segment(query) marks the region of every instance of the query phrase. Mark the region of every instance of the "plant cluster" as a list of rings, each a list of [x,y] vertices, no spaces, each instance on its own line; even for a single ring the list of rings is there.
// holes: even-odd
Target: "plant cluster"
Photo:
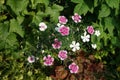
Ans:
[[[119,25],[120,25],[119,21],[120,15],[120,0],[0,0],[0,80],[29,80],[50,80],[50,75],[55,79],[59,79],[61,74],[66,73],[60,77],[63,79],[78,79],[78,73],[80,77],[81,75],[81,79],[90,79],[95,80],[93,79],[120,80],[120,56],[119,52],[120,46],[120,30]],[[86,52],[82,55],[81,51]],[[91,54],[94,58],[96,59],[91,58]],[[63,72],[59,73],[59,70]],[[105,65],[104,67],[103,69],[103,65]],[[54,72],[54,74],[51,73]],[[103,73],[103,75],[100,74]],[[95,67],[93,68],[90,67]]]

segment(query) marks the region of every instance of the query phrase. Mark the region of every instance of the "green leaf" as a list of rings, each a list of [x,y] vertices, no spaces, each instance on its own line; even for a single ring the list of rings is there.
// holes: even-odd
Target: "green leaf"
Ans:
[[[17,16],[17,22],[20,24],[18,25],[22,24],[23,20],[24,22],[24,17],[22,16]]]
[[[102,17],[106,17],[110,15],[110,9],[107,5],[103,4],[101,7],[101,10],[99,12],[99,18]]]
[[[119,8],[119,4],[120,4],[119,0],[105,0],[108,6],[112,8],[117,8],[118,9]]]
[[[26,9],[28,2],[28,0],[7,0],[7,6],[8,4],[11,8],[16,14],[17,15],[19,15],[19,11],[20,12],[25,9]]]
[[[4,4],[5,2],[5,0],[0,0],[0,4]]]
[[[58,21],[58,17],[60,13],[59,12],[58,10],[54,9],[50,8],[52,7],[47,7],[45,13],[48,13],[46,14],[51,16],[50,17],[51,22],[57,22]]]
[[[81,15],[84,14],[85,15],[88,11],[93,12],[93,8],[88,5],[88,4],[83,1],[83,2],[80,3],[76,5],[74,9],[74,13],[77,13]]]
[[[22,26],[20,26],[18,22],[16,21],[18,20],[12,19],[10,21],[10,28],[9,32],[14,32],[18,34],[22,37],[24,36],[24,32],[22,28]]]
[[[6,39],[9,33],[8,32],[9,26],[9,22],[5,21],[7,22],[1,23],[0,24],[0,50],[4,48],[5,47]]]
[[[112,36],[113,36],[113,32],[114,28],[113,19],[110,17],[107,18],[106,17],[104,21],[105,25],[105,29],[108,29],[109,34]]]
[[[71,0],[71,2],[78,3],[80,3],[84,1],[82,0]]]
[[[35,0],[36,3],[44,3],[47,7],[49,4],[49,0]]]
[[[46,14],[42,12],[38,11],[40,12],[35,13],[37,14],[33,16],[32,24],[33,23],[35,23],[36,25],[40,25],[39,24],[42,20],[42,18],[46,16]]]
[[[62,11],[63,9],[63,7],[59,5],[55,4],[53,4],[52,8],[53,10]]]
[[[10,48],[13,49],[11,48],[15,49],[18,44],[16,36],[16,34],[12,33],[11,33],[7,36],[6,41],[5,49],[6,48]]]
[[[94,0],[94,7],[98,6],[98,0]]]

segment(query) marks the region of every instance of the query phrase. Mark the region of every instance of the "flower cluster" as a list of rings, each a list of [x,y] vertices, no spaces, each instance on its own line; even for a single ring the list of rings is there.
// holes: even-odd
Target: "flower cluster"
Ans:
[[[54,39],[50,45],[46,45],[48,46],[51,46],[53,50],[57,50],[58,51],[57,56],[61,61],[66,61],[64,60],[70,59],[69,56],[70,54],[68,53],[72,51],[73,53],[81,49],[82,45],[81,47],[81,43],[86,43],[90,42],[91,37],[92,35],[96,35],[97,37],[100,36],[100,32],[99,30],[95,30],[93,26],[89,25],[91,26],[87,26],[86,28],[80,30],[83,30],[83,33],[78,36],[80,36],[80,40],[75,40],[74,38],[68,46],[69,46],[69,49],[64,48],[66,49],[61,48],[63,49],[60,48],[62,47],[64,42],[63,42],[56,37]],[[74,29],[69,26],[67,26],[67,22],[69,25],[69,23],[68,19],[64,16],[60,16],[58,17],[59,23],[57,23],[57,27],[55,28],[56,32],[57,33],[61,36],[59,37],[67,37],[68,39],[68,36],[73,34],[74,31],[71,29]],[[50,54],[46,54],[48,55],[43,56],[43,64],[46,66],[50,66],[54,64],[54,60],[55,60],[53,56]],[[72,61],[72,60],[71,58],[72,63],[68,65],[68,67],[71,73],[78,73],[79,69],[79,68],[78,64]],[[77,13],[76,13],[72,16],[71,17],[71,18],[74,22],[74,24],[80,24],[82,20],[81,21],[82,17]],[[48,28],[46,24],[47,23],[42,22],[40,23],[39,24],[39,29],[40,31],[44,31]],[[29,56],[28,58],[28,62],[31,63],[35,62],[35,57],[33,56]],[[98,46],[94,43],[90,43],[92,44],[90,46],[94,49],[98,48],[96,47]],[[44,55],[43,51],[42,52]]]

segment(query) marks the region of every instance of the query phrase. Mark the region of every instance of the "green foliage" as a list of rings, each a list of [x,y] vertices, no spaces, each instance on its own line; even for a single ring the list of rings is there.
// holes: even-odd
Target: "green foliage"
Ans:
[[[42,72],[42,69],[45,67],[41,65],[43,56],[41,55],[43,47],[46,48],[45,55],[49,53],[52,54],[51,45],[49,46],[44,46],[53,43],[54,38],[59,37],[59,38],[63,43],[64,41],[62,49],[67,48],[65,49],[70,49],[67,45],[71,43],[71,40],[80,40],[80,36],[82,36],[78,34],[84,32],[74,32],[77,28],[82,29],[88,25],[92,25],[96,30],[100,30],[101,35],[98,37],[94,36],[91,36],[91,43],[96,43],[97,45],[97,49],[92,51],[90,49],[92,48],[88,47],[89,48],[85,51],[89,50],[94,54],[97,59],[105,61],[106,63],[107,64],[111,66],[115,65],[114,69],[119,68],[120,64],[120,58],[119,52],[120,46],[120,24],[119,20],[120,16],[120,0],[53,0],[4,0],[0,0],[0,76],[0,80],[7,80],[8,78],[11,80],[19,80],[17,79],[24,80],[22,79],[29,80],[50,80],[50,78],[46,77],[45,73]],[[56,32],[52,30],[54,29],[58,21],[58,16],[62,14],[63,15],[69,15],[66,17],[71,18],[71,14],[76,13],[77,13],[83,17],[82,20],[81,24],[77,24],[75,29],[74,23],[69,22],[67,22],[74,25],[70,25],[70,27],[74,30],[69,33],[72,33],[77,36],[75,37],[72,35],[66,37],[70,39],[62,38],[61,39],[60,35],[54,35]],[[27,63],[27,57],[33,54],[41,58],[35,65],[39,65],[39,67]],[[48,26],[49,30],[46,30],[46,32],[39,32],[39,26],[38,26],[40,22],[44,22],[49,25]],[[113,77],[112,76],[113,80],[117,80],[120,79],[118,72],[115,70],[113,70],[114,73],[116,72],[115,76],[117,76],[117,78]],[[111,75],[114,76],[114,75],[111,71]],[[56,54],[57,50],[53,52]],[[84,46],[84,43],[80,45]],[[53,34],[48,33],[53,32]],[[71,11],[66,11],[69,10]],[[113,57],[115,58],[110,58]]]

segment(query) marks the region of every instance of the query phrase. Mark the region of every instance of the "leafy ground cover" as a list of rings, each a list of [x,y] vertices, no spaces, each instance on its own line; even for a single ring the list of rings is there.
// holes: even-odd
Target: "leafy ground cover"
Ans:
[[[120,0],[0,0],[0,80],[58,80],[60,79],[65,80],[120,80],[120,50],[120,24],[119,20],[120,16]]]

